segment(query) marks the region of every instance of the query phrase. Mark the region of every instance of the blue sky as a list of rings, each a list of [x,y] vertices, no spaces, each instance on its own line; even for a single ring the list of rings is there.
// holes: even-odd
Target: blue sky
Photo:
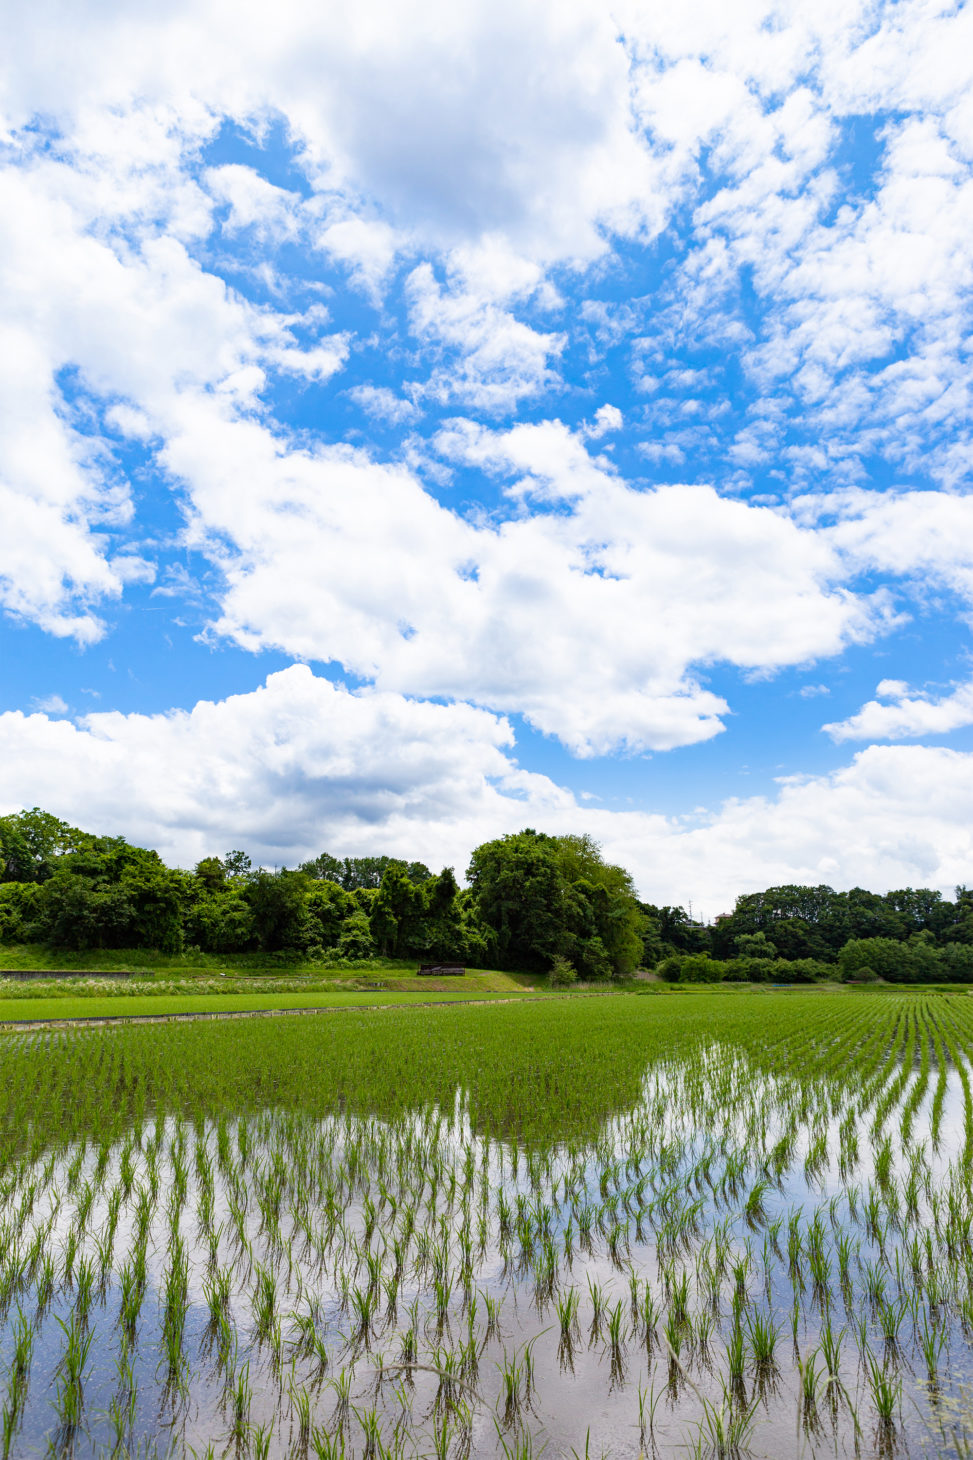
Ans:
[[[109,3],[18,16],[0,83],[0,656],[0,801],[5,809],[38,803],[76,822],[154,845],[181,865],[238,844],[272,864],[319,852],[398,852],[460,869],[478,840],[524,825],[589,832],[633,871],[644,895],[718,913],[739,892],[782,880],[948,888],[973,876],[973,684],[969,648],[973,555],[970,455],[973,113],[971,12],[942,4],[689,6],[653,17],[641,6],[365,4],[354,13],[284,1],[273,14],[209,1],[142,17]]]

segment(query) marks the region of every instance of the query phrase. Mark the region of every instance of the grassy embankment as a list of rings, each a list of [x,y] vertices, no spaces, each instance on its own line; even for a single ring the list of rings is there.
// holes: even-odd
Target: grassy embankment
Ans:
[[[40,945],[0,945],[0,1023],[55,1019],[137,1017],[200,1013],[235,1013],[455,1002],[503,997],[537,997],[554,993],[541,975],[485,969],[467,969],[462,977],[417,978],[415,961],[374,959],[340,966],[254,954],[220,956],[193,952],[169,956],[152,950],[106,950],[78,953],[52,951]],[[630,980],[610,985],[582,985],[557,993],[626,992],[663,995],[768,994],[776,991],[773,984],[673,984]],[[905,987],[874,982],[861,989],[905,993]],[[821,993],[852,992],[851,988],[833,983],[815,986]],[[966,993],[966,986],[953,986],[936,991]],[[41,975],[32,978],[4,977],[3,973]]]
[[[128,1017],[206,1012],[219,1013],[435,1002],[534,995],[539,984],[528,974],[469,968],[463,976],[437,979],[416,976],[417,961],[376,960],[338,967],[249,955],[222,957],[192,953],[172,957],[149,950],[106,950],[78,954],[55,952],[38,945],[0,945],[0,1022],[55,1018]],[[51,978],[3,978],[3,974],[50,974]]]

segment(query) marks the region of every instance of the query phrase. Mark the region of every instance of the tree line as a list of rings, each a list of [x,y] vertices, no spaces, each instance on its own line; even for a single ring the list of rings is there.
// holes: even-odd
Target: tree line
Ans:
[[[681,907],[642,905],[658,934],[651,961],[666,978],[697,981],[748,979],[799,982],[828,977],[847,980],[880,977],[895,982],[938,981],[973,981],[973,890],[957,886],[953,901],[937,890],[908,888],[877,894],[858,887],[842,893],[826,885],[808,886],[788,884],[737,897],[733,911],[708,926],[693,921]]]
[[[385,856],[340,859],[326,852],[294,869],[266,870],[238,850],[203,858],[191,872],[166,866],[157,852],[132,845],[122,838],[94,836],[36,808],[0,818],[0,943],[34,941],[70,950],[141,948],[176,954],[189,948],[216,954],[253,954],[359,962],[373,957],[458,962],[507,968],[599,979],[625,976],[643,960],[645,919],[628,872],[606,862],[595,842],[584,836],[551,836],[529,829],[484,843],[473,852],[463,889],[448,866],[436,875],[422,863]]]
[[[338,858],[327,851],[293,869],[266,870],[238,850],[203,858],[192,871],[167,867],[157,852],[82,831],[37,808],[0,818],[0,943],[36,942],[71,950],[135,948],[355,962],[375,958],[450,961],[549,974],[557,981],[622,978],[641,966],[678,981],[761,980],[784,982],[881,977],[895,981],[973,981],[973,891],[959,886],[952,901],[936,890],[907,888],[878,895],[860,888],[840,893],[827,886],[786,885],[738,896],[733,911],[704,926],[680,907],[640,902],[626,869],[607,862],[590,836],[554,836],[528,829],[486,842],[474,850],[461,888],[451,867],[434,874],[424,863],[386,856]]]

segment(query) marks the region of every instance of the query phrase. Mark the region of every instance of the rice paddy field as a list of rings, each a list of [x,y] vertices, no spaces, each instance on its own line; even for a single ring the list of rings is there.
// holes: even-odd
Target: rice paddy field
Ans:
[[[328,1018],[22,1030],[0,1033],[0,1448],[5,1456],[467,1457],[973,1455],[973,1003],[967,995],[783,993],[686,999],[637,996],[344,1013]]]

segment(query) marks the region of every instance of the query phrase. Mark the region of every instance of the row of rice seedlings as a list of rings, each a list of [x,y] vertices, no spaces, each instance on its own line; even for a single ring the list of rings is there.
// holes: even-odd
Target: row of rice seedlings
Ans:
[[[700,1048],[677,1070],[660,1066],[640,1106],[607,1128],[590,1151],[476,1142],[460,1115],[429,1112],[397,1129],[379,1121],[318,1123],[275,1113],[215,1126],[215,1151],[210,1149],[211,1130],[201,1118],[193,1126],[200,1266],[236,1275],[213,1289],[217,1328],[245,1284],[251,1285],[251,1320],[244,1341],[281,1362],[284,1352],[276,1273],[286,1295],[327,1275],[346,1325],[340,1339],[355,1362],[384,1331],[376,1293],[386,1282],[392,1291],[384,1309],[394,1327],[398,1287],[411,1278],[422,1300],[425,1323],[411,1323],[411,1352],[442,1336],[458,1297],[461,1312],[475,1302],[477,1267],[495,1249],[511,1286],[531,1279],[540,1301],[557,1303],[562,1274],[574,1262],[574,1233],[587,1260],[604,1253],[621,1270],[633,1238],[656,1250],[659,1299],[668,1301],[665,1336],[683,1368],[705,1365],[714,1323],[731,1323],[726,1353],[731,1380],[741,1380],[752,1355],[754,1373],[772,1366],[778,1331],[773,1319],[757,1311],[747,1282],[755,1264],[745,1245],[734,1249],[729,1226],[703,1257],[706,1225],[721,1213],[746,1231],[768,1221],[768,1194],[777,1189],[771,1174],[747,1183],[748,1172],[780,1168],[780,1149],[834,1106],[833,1068],[816,1090],[792,1068],[767,1083],[753,1112],[753,1067],[723,1048]],[[131,1209],[133,1231],[146,1231],[157,1205],[166,1122],[157,1120],[150,1136],[137,1126],[117,1156],[104,1138],[64,1173],[66,1189],[74,1191],[73,1318],[80,1326],[89,1319],[96,1276],[106,1286],[121,1214]],[[166,1241],[170,1255],[160,1307],[169,1374],[180,1374],[189,1278],[180,1229],[187,1202],[189,1129],[177,1121],[165,1147]],[[796,1332],[832,1309],[832,1268],[822,1213],[794,1229],[806,1252],[810,1284],[795,1284]],[[648,1346],[658,1331],[650,1289],[629,1333],[622,1308],[592,1279],[590,1341],[603,1343],[614,1374],[633,1335]],[[852,1197],[843,1220],[858,1226],[888,1266],[887,1227],[904,1238],[909,1223],[891,1202],[892,1173],[887,1163],[860,1205]],[[20,1177],[3,1191],[7,1210],[16,1195],[20,1214],[34,1210],[40,1194],[57,1184],[57,1165],[46,1165],[46,1182],[26,1159]],[[947,1190],[945,1211],[932,1210],[937,1256],[966,1218],[969,1202],[959,1187]],[[885,1345],[881,1373],[894,1363],[903,1319],[876,1291],[876,1330]],[[857,1278],[844,1231],[835,1231],[844,1290]],[[886,1082],[873,1084],[872,1096],[889,1111],[888,1081],[906,1089],[899,1070],[886,1059]],[[762,1262],[768,1291],[773,1289],[776,1241],[768,1234]],[[233,1401],[231,1433],[239,1439],[249,1422],[242,1398]],[[832,1057],[842,1035],[836,1019],[821,1046]],[[709,1295],[708,1309],[693,1314],[688,1297],[702,1289]],[[131,1299],[138,1249],[124,1257]],[[863,1373],[874,1378],[867,1335],[862,1350]],[[670,1278],[672,1257],[680,1252],[689,1265]],[[234,1394],[246,1397],[244,1369],[236,1372]],[[790,1031],[790,1061],[798,1061],[801,1041]],[[895,1048],[904,1048],[908,1030],[900,1019]],[[579,1314],[577,1305],[567,1328],[569,1348]],[[720,1133],[701,1145],[698,1130]],[[467,1343],[477,1351],[476,1324]],[[914,1169],[921,1187],[922,1153]],[[682,1077],[673,1111],[672,1087]]]

